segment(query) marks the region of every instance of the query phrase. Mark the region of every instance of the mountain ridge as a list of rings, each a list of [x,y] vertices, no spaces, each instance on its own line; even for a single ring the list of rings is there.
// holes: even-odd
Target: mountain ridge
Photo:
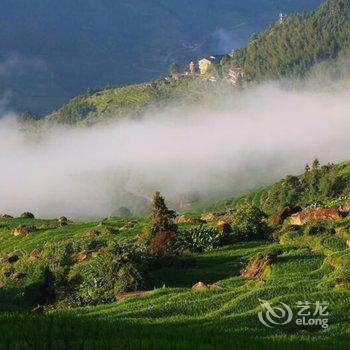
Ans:
[[[134,0],[126,2],[106,0],[96,1],[64,0],[57,4],[47,0],[34,1],[16,0],[4,0],[1,7],[0,20],[0,45],[2,49],[0,56],[0,95],[5,97],[5,107],[20,112],[29,111],[42,115],[47,114],[61,106],[74,96],[82,94],[88,87],[93,88],[109,85],[124,85],[149,80],[165,74],[169,64],[174,58],[184,63],[192,57],[204,55],[244,44],[252,32],[260,31],[278,16],[279,12],[294,12],[298,10],[310,10],[319,4],[321,0],[294,0],[284,1],[264,0],[235,1],[220,0],[215,2],[204,0],[200,4],[194,0],[188,1],[182,0],[175,3],[169,0],[156,1]]]

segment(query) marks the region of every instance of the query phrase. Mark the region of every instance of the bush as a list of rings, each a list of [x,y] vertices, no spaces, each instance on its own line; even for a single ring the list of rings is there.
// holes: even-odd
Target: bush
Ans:
[[[134,291],[140,289],[143,284],[141,258],[131,248],[124,245],[120,245],[116,242],[112,242],[105,250],[101,251],[95,264],[92,264],[90,269],[92,280],[84,282],[78,290],[77,297],[81,304],[92,304],[108,302],[115,300],[116,293],[123,292]]]
[[[210,250],[218,247],[228,241],[229,234],[224,233],[219,231],[214,228],[210,228],[202,226],[199,226],[188,230],[179,235],[177,242],[178,247],[181,249],[188,249],[193,252],[201,252],[206,250]]]
[[[175,241],[177,226],[173,221],[175,213],[167,208],[163,197],[162,197],[158,191],[153,198],[153,209],[148,221],[146,228],[141,233],[139,237],[138,244],[142,249],[158,255],[170,254],[175,252]]]
[[[28,218],[33,219],[35,218],[34,214],[33,214],[30,212],[25,212],[21,214],[20,217],[23,218]]]
[[[305,234],[309,235],[328,234],[334,234],[335,232],[334,228],[330,228],[325,226],[318,222],[314,222],[307,225],[304,231]]]
[[[233,230],[233,238],[237,241],[248,241],[250,240],[266,238],[268,228],[265,220],[266,216],[263,211],[256,207],[250,204],[239,207],[234,215],[233,220],[231,225]]]
[[[115,283],[114,289],[116,292],[135,291],[139,289],[139,288],[142,284],[142,276],[139,270],[135,264],[130,262],[129,262],[120,267],[117,273],[117,279]]]
[[[132,213],[130,209],[126,207],[121,207],[116,210],[112,212],[112,216],[123,217],[128,217],[132,216]]]

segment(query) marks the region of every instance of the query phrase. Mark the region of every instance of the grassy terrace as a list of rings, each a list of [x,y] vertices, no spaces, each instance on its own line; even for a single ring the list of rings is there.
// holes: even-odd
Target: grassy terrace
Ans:
[[[149,292],[140,296],[129,296],[113,303],[77,308],[55,308],[41,314],[5,309],[0,313],[0,349],[68,349],[72,348],[89,349],[246,349],[256,348],[266,349],[347,349],[350,334],[348,329],[350,292],[336,281],[350,271],[350,255],[344,240],[333,235],[307,236],[291,232],[285,234],[280,242],[255,242],[237,243],[204,253],[187,255],[181,258],[195,257],[198,261],[197,268],[164,267],[152,272],[148,278]],[[84,233],[89,230],[101,230],[101,226],[111,227],[115,231],[102,235],[103,239],[115,239],[129,243],[144,223],[143,219],[109,218],[102,226],[100,222],[84,223],[73,223],[65,227],[58,227],[54,220],[10,219],[1,219],[0,252],[2,256],[15,251],[21,257],[14,265],[15,270],[34,271],[27,255],[34,249],[44,249],[52,246],[59,247],[62,242],[86,240]],[[323,329],[318,326],[301,328],[292,323],[273,329],[266,328],[258,322],[257,313],[261,310],[258,299],[282,301],[295,308],[295,302],[299,300],[324,300],[330,303],[330,313],[329,328]],[[261,277],[248,279],[236,275],[255,254],[273,248],[282,250],[277,262],[269,267]],[[9,231],[20,224],[34,225],[42,229],[26,236],[15,237]],[[201,292],[192,290],[190,286],[199,281],[218,284],[222,289]],[[99,258],[92,255],[88,259],[74,265],[74,270],[87,271]],[[6,284],[6,288],[0,288],[2,301],[6,300],[6,294],[19,287],[20,283],[28,283],[24,281],[12,281],[12,285]],[[2,261],[1,268],[0,286],[5,287],[4,271],[9,267]],[[133,221],[135,226],[126,230],[120,230],[128,221]]]

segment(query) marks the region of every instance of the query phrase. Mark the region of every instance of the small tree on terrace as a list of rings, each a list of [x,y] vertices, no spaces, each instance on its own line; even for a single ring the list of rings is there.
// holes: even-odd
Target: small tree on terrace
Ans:
[[[237,209],[233,218],[232,224],[233,236],[237,241],[246,241],[258,239],[265,238],[268,230],[268,228],[265,220],[266,216],[264,212],[258,208],[250,204],[247,204]]]
[[[174,213],[168,209],[165,203],[164,198],[157,191],[153,197],[153,201],[152,203],[153,209],[148,221],[148,223],[145,229],[142,233],[140,237],[140,244],[146,247],[150,251],[155,254],[162,255],[172,253],[174,248],[175,234],[177,230],[177,226],[173,223]]]

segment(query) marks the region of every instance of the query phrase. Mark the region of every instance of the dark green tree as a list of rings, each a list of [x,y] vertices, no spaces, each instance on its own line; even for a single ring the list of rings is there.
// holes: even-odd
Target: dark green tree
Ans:
[[[148,220],[148,223],[145,229],[140,236],[140,245],[145,247],[152,252],[158,254],[166,254],[171,252],[174,248],[173,244],[175,240],[175,234],[177,230],[177,225],[173,221],[175,216],[173,211],[169,210],[166,205],[164,198],[157,191],[153,197],[152,205],[153,209],[151,214]]]
[[[251,204],[247,204],[238,208],[234,215],[232,223],[233,237],[237,241],[246,241],[265,238],[268,232],[268,228],[266,222],[266,216],[264,212],[260,209]]]
[[[178,74],[180,72],[180,68],[177,62],[175,61],[174,61],[170,64],[169,69],[169,73],[170,75],[174,74]]]

